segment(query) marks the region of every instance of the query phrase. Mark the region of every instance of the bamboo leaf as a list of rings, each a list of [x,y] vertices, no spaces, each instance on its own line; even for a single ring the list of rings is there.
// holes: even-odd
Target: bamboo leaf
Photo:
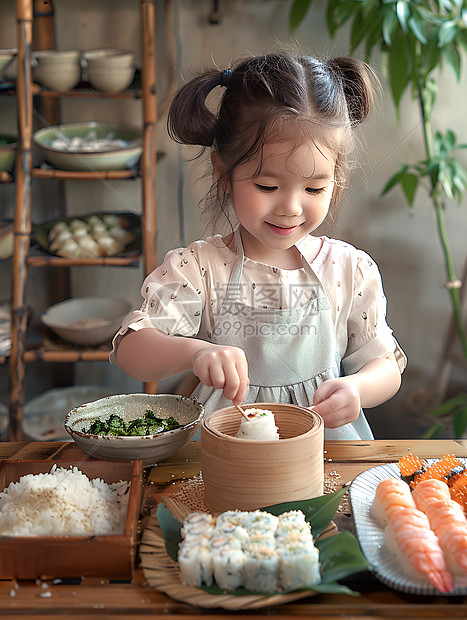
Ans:
[[[263,508],[272,514],[277,515],[289,510],[302,510],[305,515],[306,519],[312,526],[313,537],[317,537],[325,529],[331,520],[338,508],[343,496],[348,489],[344,488],[332,493],[308,500],[283,503]]]
[[[444,53],[447,64],[452,68],[456,77],[457,81],[459,81],[461,77],[461,57],[458,49],[454,42],[452,42],[445,47]]]
[[[311,5],[313,0],[293,0],[289,15],[289,28],[291,32],[295,31],[305,17]]]
[[[459,409],[454,413],[453,423],[455,438],[462,438],[467,429],[467,407],[463,407]]]
[[[403,191],[405,195],[410,206],[412,206],[414,201],[416,190],[418,186],[418,177],[411,173],[405,173],[401,178],[400,183]]]
[[[418,15],[414,14],[409,18],[408,23],[409,28],[419,42],[420,41],[424,46],[428,43],[423,30],[424,23],[422,19]]]
[[[355,538],[349,531],[344,531],[334,536],[316,542],[316,546],[320,549],[320,557],[322,580],[325,583],[337,581],[346,577],[356,572],[368,570],[369,564],[365,559]]]
[[[405,166],[402,169],[390,177],[390,178],[387,182],[381,193],[381,196],[383,196],[387,193],[394,187],[398,184],[400,183],[401,178],[406,172],[408,168],[409,167]]]
[[[457,24],[453,21],[446,21],[440,26],[438,33],[438,46],[443,47],[450,43],[455,37],[457,33]]]
[[[410,16],[410,10],[409,3],[405,0],[398,0],[396,7],[396,12],[401,28],[404,33],[408,33],[408,20]]]
[[[461,406],[467,406],[467,394],[460,394],[447,400],[435,409],[429,410],[428,413],[437,417],[449,415],[456,407]]]
[[[157,521],[162,531],[165,542],[165,546],[168,554],[173,560],[177,561],[179,544],[182,538],[180,532],[181,524],[163,504],[160,502],[157,511]]]
[[[393,34],[397,27],[398,21],[396,15],[392,9],[386,12],[382,22],[382,33],[383,39],[387,46],[390,47],[392,43],[392,38]]]
[[[431,439],[437,436],[443,429],[445,425],[441,423],[437,423],[430,427],[425,431],[423,432],[422,437],[424,439]]]
[[[398,37],[394,41],[388,53],[388,63],[390,87],[396,110],[399,111],[399,106],[402,95],[409,82],[410,78],[405,48],[401,41],[402,37]]]

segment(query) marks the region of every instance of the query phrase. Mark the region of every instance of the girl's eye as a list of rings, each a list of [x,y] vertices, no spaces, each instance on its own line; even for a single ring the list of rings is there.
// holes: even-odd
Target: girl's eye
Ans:
[[[261,191],[267,192],[271,192],[277,189],[277,186],[268,186],[259,184],[255,184],[256,187]]]
[[[310,194],[316,195],[321,193],[325,191],[326,189],[326,187],[316,188],[307,187],[305,191]]]

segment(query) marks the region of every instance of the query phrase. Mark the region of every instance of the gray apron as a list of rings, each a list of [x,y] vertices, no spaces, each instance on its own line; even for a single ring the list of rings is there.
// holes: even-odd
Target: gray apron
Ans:
[[[284,309],[250,306],[240,302],[238,298],[244,262],[243,246],[239,229],[234,233],[238,257],[227,286],[225,298],[212,333],[199,333],[198,338],[224,346],[236,346],[244,350],[247,359],[250,382],[243,403],[266,402],[291,403],[306,407],[312,406],[314,392],[326,380],[340,376],[341,364],[337,349],[335,331],[330,303],[324,288],[301,250],[303,266],[309,277],[310,284],[304,292],[309,299],[301,306]],[[362,410],[356,420],[334,429],[325,429],[325,439],[346,440],[373,439],[373,435]],[[221,389],[216,390],[200,383],[192,394],[204,405],[206,413],[233,405],[224,397]]]

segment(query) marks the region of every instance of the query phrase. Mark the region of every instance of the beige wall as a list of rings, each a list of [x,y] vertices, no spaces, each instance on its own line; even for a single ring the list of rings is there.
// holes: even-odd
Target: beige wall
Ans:
[[[383,78],[384,93],[382,105],[361,131],[366,144],[364,165],[360,175],[354,177],[354,187],[331,234],[368,251],[380,265],[389,305],[389,322],[410,360],[401,392],[390,409],[381,407],[381,416],[370,418],[375,430],[383,436],[399,436],[418,432],[413,422],[405,418],[405,403],[414,390],[431,382],[437,367],[450,314],[448,295],[443,286],[444,274],[433,214],[427,195],[420,191],[415,209],[408,209],[398,189],[381,199],[379,195],[385,182],[400,163],[424,158],[417,106],[406,96],[401,105],[401,123],[397,124],[393,107]],[[329,41],[324,22],[324,3],[317,2],[299,29],[291,37],[287,28],[288,1],[280,0],[231,0],[222,2],[222,23],[213,27],[207,21],[213,4],[206,0],[175,0],[175,36],[180,43],[178,68],[174,64],[171,52],[174,32],[166,29],[164,2],[157,3],[159,93],[162,102],[168,94],[170,76],[174,70],[179,81],[189,78],[192,73],[215,64],[222,68],[228,66],[231,58],[275,48],[279,41],[288,44],[297,41],[304,52],[342,54],[347,52],[347,37],[343,32],[336,41]],[[58,47],[65,49],[116,46],[140,51],[140,26],[139,3],[120,0],[55,0]],[[184,173],[184,217],[187,242],[201,236],[204,230],[197,205],[203,193],[203,185],[194,181],[200,172],[187,163],[180,166],[178,148],[170,142],[165,133],[165,115],[159,123],[159,148],[167,153],[157,173],[157,214],[160,238],[158,246],[161,260],[166,250],[179,244],[177,209],[177,183],[180,172]],[[112,189],[93,183],[68,183],[66,190],[70,213],[83,213],[103,209],[139,210],[140,192],[139,183],[114,183]],[[73,275],[73,295],[91,292],[131,297],[137,306],[142,275],[138,270],[106,269],[83,269]],[[140,102],[74,100],[62,102],[63,120],[114,120],[138,124],[141,118]],[[458,86],[446,69],[433,123],[436,129],[450,127],[456,131],[460,140],[466,142],[465,106],[456,103],[465,100],[467,86],[465,71],[463,83]],[[456,267],[460,273],[466,253],[467,209],[450,203],[446,212],[448,233],[453,249]],[[14,1],[4,0],[0,3],[0,48],[15,45]],[[97,364],[91,371],[80,367],[76,377],[79,382],[109,382],[121,389],[122,372]],[[4,130],[14,116],[13,103],[0,98],[0,130]],[[36,318],[49,302],[36,286],[35,296]],[[7,199],[1,187],[0,207],[4,213],[11,211],[11,194]],[[44,220],[49,218],[51,204],[37,208]],[[383,77],[379,60],[375,59],[373,67]],[[134,382],[125,380],[127,389],[138,389]],[[394,415],[398,418],[399,431],[393,429]],[[6,267],[2,265],[2,278],[8,279]],[[43,194],[35,192],[39,205]]]

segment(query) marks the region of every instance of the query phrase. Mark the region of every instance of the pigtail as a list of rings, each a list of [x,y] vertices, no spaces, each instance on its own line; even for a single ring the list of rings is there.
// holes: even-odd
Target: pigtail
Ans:
[[[178,90],[171,104],[168,115],[167,126],[169,136],[175,141],[182,144],[210,147],[214,143],[216,124],[216,116],[206,105],[206,99],[210,92],[217,86],[223,85],[223,72],[216,70],[211,70],[192,79]]]
[[[379,82],[377,76],[368,65],[364,62],[355,58],[347,57],[339,57],[329,61],[330,66],[336,71],[341,81],[344,94],[346,100],[349,117],[352,126],[359,125],[366,119],[373,107],[374,103],[374,96]]]

